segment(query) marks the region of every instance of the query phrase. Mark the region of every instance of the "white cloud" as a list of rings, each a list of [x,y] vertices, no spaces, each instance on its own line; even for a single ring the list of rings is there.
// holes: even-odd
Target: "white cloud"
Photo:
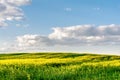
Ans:
[[[59,27],[53,28],[53,33],[49,34],[48,36],[34,35],[30,35],[28,34],[29,35],[19,36],[17,37],[17,41],[19,44],[19,46],[55,46],[57,45],[64,46],[62,45],[67,46],[72,46],[89,45],[120,45],[120,25],[116,25],[112,24],[113,25],[96,26],[90,25],[81,25],[66,27],[61,28]]]
[[[67,27],[61,28],[60,27],[54,28],[53,29],[54,32],[48,36],[51,38],[58,39],[67,38],[72,37],[70,38],[75,38],[80,39],[82,37],[89,37],[94,36],[92,37],[100,36],[98,37],[109,36],[119,36],[120,34],[120,25],[111,24],[111,25],[96,26],[92,25],[80,25]]]
[[[7,21],[18,21],[24,19],[24,14],[21,8],[19,7],[25,5],[30,4],[31,0],[0,0],[0,27],[3,27],[8,26]]]
[[[72,11],[72,8],[66,8],[63,10],[68,11]]]
[[[53,28],[53,32],[50,34],[46,36],[29,34],[24,35],[20,36],[17,36],[16,38],[16,42],[15,42],[9,46],[7,44],[6,50],[10,50],[25,51],[27,50],[28,51],[32,50],[37,51],[45,49],[44,50],[44,51],[47,50],[48,47],[55,47],[53,48],[65,47],[69,47],[70,49],[70,47],[74,48],[72,47],[89,46],[103,46],[103,47],[106,46],[119,46],[120,44],[120,25],[110,24],[112,25],[102,25],[98,26],[92,25],[81,25],[65,27],[59,27]],[[4,45],[1,49],[1,50],[5,50]],[[50,50],[52,48],[48,49]],[[52,49],[55,50],[57,49]],[[102,51],[102,47],[101,48]],[[117,51],[119,51],[118,49]]]
[[[29,35],[18,36],[16,41],[18,42],[18,46],[22,47],[26,46],[30,47],[28,46],[37,46],[35,47],[42,46],[48,46],[52,44],[52,40],[50,39],[46,36],[37,35],[33,35],[27,34]]]
[[[31,2],[31,0],[7,0],[6,2],[11,5],[19,6],[26,5],[30,4]]]
[[[97,8],[93,8],[94,10],[98,10],[99,12],[100,8],[98,6]]]
[[[30,26],[29,24],[16,24],[16,27],[22,27],[26,28]]]

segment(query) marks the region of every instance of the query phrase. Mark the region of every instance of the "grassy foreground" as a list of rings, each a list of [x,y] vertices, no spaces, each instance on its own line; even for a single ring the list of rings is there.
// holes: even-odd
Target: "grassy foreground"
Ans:
[[[120,56],[115,56],[101,55],[85,54],[61,53],[29,53],[31,54],[23,53],[21,53],[16,54],[0,54],[0,80],[120,80]]]

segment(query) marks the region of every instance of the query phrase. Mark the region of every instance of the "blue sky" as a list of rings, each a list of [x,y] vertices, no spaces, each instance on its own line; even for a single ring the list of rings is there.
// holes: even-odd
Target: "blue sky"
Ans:
[[[110,52],[118,51],[114,53],[118,53],[120,52],[118,49],[120,46],[118,46],[120,42],[120,35],[119,31],[120,27],[119,23],[120,19],[120,1],[118,0],[31,0],[14,0],[10,2],[8,1],[10,0],[3,1],[5,0],[1,0],[0,3],[0,14],[0,43],[1,51],[4,50],[3,45],[5,48],[6,44],[11,46],[12,45],[19,47],[23,46],[26,47],[34,46],[35,50],[37,49],[35,44],[39,44],[43,43],[46,45],[42,45],[39,47],[44,48],[42,47],[47,48],[48,46],[47,44],[52,42],[54,44],[49,44],[50,46],[48,47],[54,47],[54,50],[58,51],[57,50],[56,46],[62,47],[61,44],[65,44],[69,47],[74,44],[78,43],[79,48],[82,42],[86,40],[82,45],[86,47],[87,48],[89,48],[88,45],[91,46],[96,46],[96,45],[100,47],[103,46],[107,46],[106,49],[106,53],[107,51],[111,45],[115,48]],[[15,10],[18,12],[14,13],[10,13],[13,14],[11,19],[11,14],[6,17],[5,12],[6,12],[8,7],[14,8],[18,8]],[[6,51],[12,51],[12,49],[7,47]],[[94,52],[94,49],[90,51],[88,49],[87,52]],[[65,42],[68,42],[65,40],[70,40],[72,41],[68,43]],[[9,10],[8,14],[12,11],[13,10],[8,9]],[[8,24],[6,25],[8,26],[3,25],[2,23]],[[87,31],[93,32],[91,33],[87,33]],[[30,41],[32,39],[33,41],[29,43],[29,39]],[[101,28],[102,28],[103,32],[101,32]],[[91,29],[95,29],[95,33],[93,30]],[[71,33],[71,36],[67,35]],[[71,40],[72,37],[75,40]],[[95,41],[91,39],[96,39],[96,41]],[[101,42],[101,45],[97,44]],[[20,14],[16,16],[15,14]],[[19,38],[21,40],[18,40],[18,36]],[[23,51],[27,51],[22,49],[21,49]],[[67,28],[71,28],[71,30],[69,29]],[[58,38],[58,42],[56,42],[57,40]],[[84,53],[84,50],[80,50],[83,51]],[[99,34],[97,32],[98,30]],[[101,27],[102,26],[103,26],[105,27]],[[97,26],[97,31],[96,29]],[[77,28],[78,30],[75,29]],[[85,27],[85,32],[84,30]],[[75,38],[78,37],[80,38]],[[108,40],[111,39],[110,41]]]
[[[33,30],[35,30],[34,32],[42,33],[43,34],[47,34],[45,33],[50,32],[51,27],[62,26],[60,27],[69,26],[83,24],[94,24],[98,25],[115,24],[119,24],[120,5],[119,4],[120,1],[116,0],[117,1],[111,0],[107,1],[103,0],[73,0],[75,1],[71,0],[50,0],[52,1],[46,0],[34,0],[31,5],[24,9],[29,20],[28,23],[30,23],[33,28],[34,26]],[[65,9],[67,8],[71,8],[71,11],[66,11]],[[41,29],[41,31],[37,30],[40,29]]]

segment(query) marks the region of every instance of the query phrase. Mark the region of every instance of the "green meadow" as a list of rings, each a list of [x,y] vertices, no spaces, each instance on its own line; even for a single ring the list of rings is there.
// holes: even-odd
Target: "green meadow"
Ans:
[[[13,54],[0,54],[0,80],[120,80],[120,56],[102,55],[90,54],[86,54],[68,53],[15,53]]]

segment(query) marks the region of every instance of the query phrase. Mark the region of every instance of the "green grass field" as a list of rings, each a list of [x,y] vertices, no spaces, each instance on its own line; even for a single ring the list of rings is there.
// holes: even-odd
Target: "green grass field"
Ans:
[[[0,80],[120,80],[120,56],[101,55],[89,54],[83,54],[65,53],[29,53],[31,54],[25,53],[18,53],[14,54],[0,54]]]

